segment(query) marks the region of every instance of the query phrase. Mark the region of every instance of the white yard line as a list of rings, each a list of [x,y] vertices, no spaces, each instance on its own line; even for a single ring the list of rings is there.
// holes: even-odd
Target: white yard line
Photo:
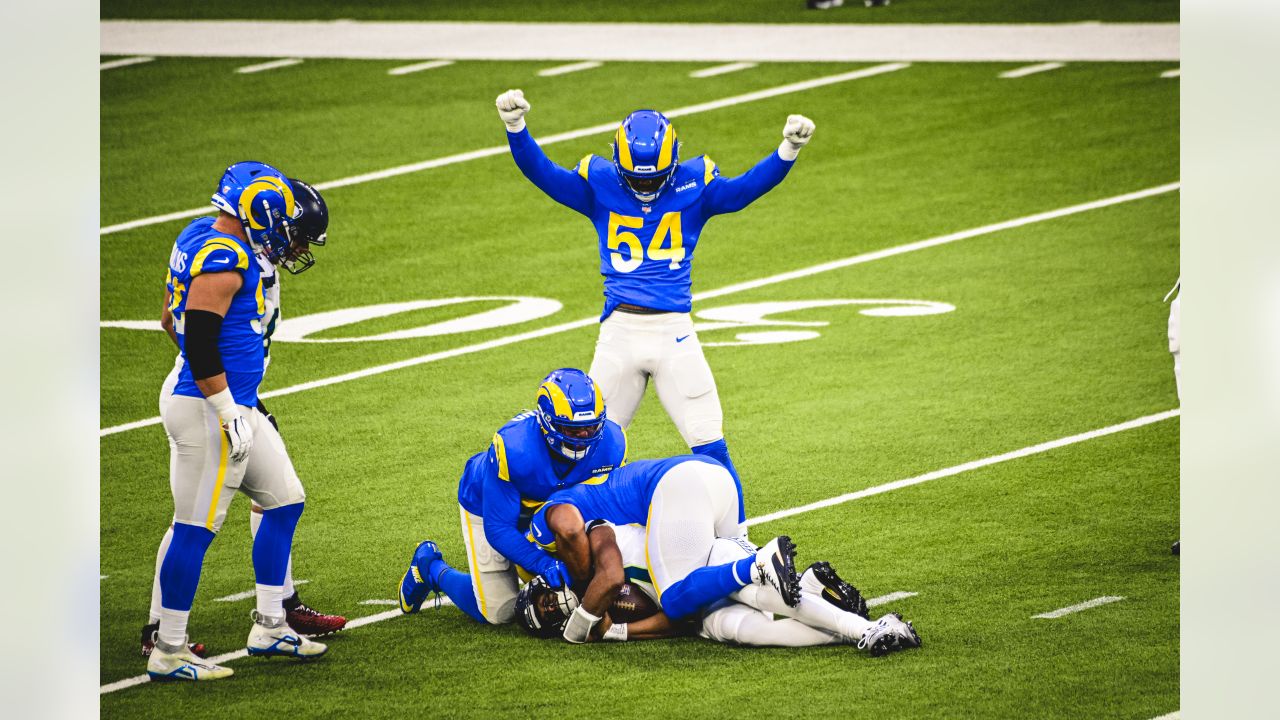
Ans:
[[[433,60],[397,67],[388,70],[388,74],[394,76],[404,75],[421,71],[443,67],[454,64],[454,60]]]
[[[398,606],[399,601],[395,599],[369,599],[358,602],[359,605],[381,605]]]
[[[875,607],[899,600],[900,600],[920,595],[916,592],[902,591],[898,591],[889,594],[869,599],[866,602],[868,607]]]
[[[419,60],[423,55],[451,59],[571,62],[589,58],[600,61],[753,62],[881,62],[885,61],[1008,62],[1074,61],[1177,61],[1179,57],[1179,25],[1175,23],[1035,24],[662,24],[658,32],[653,24],[631,23],[348,22],[312,21],[177,21],[104,20],[100,22],[100,54],[127,55],[233,57],[310,57]],[[643,38],[643,42],[626,42],[624,38]]]
[[[1017,457],[1022,457],[1054,447],[1059,447],[1142,426],[1177,415],[1178,411],[1174,410],[1079,434],[985,459],[963,464],[921,477],[945,477]],[[749,526],[849,501],[855,498],[845,495],[826,501],[794,508],[747,520]],[[346,628],[351,629],[397,617],[402,614],[398,608],[391,610],[355,619],[347,624]],[[100,694],[105,694],[147,682],[149,678],[144,674],[100,686]],[[914,596],[918,593],[900,591],[869,600],[868,607]],[[218,664],[247,656],[247,651],[240,650],[210,658],[211,662]],[[914,479],[878,486],[884,492],[924,481]],[[452,605],[446,598],[432,603],[432,607],[441,607]]]
[[[769,522],[822,508],[829,507],[942,478],[954,476],[973,470],[1049,451],[1055,449],[1163,421],[1180,415],[1180,410],[1176,409],[1138,418],[1122,423],[1050,441],[913,477],[875,486],[854,492],[783,510],[748,520],[747,526]]]
[[[1125,598],[1117,596],[1103,596],[1085,602],[1032,616],[1033,619],[1054,619],[1085,610],[1103,605],[1120,601]]]
[[[1054,62],[1047,62],[1018,68],[1000,73],[998,77],[1005,79],[1012,79],[1024,77],[1030,75],[1057,69],[1064,67],[1064,63]]]
[[[1172,712],[1152,719],[1153,720],[1180,720],[1181,716],[1180,713],[1180,709]]]
[[[538,70],[537,75],[541,77],[552,77],[600,67],[604,64],[598,61],[584,61]]]
[[[124,58],[100,63],[100,71],[102,71],[139,64],[150,62],[156,59],[150,56],[138,56],[134,57]]]
[[[237,68],[235,72],[241,74],[251,74],[300,64],[304,61],[296,58],[287,58],[283,59],[256,64],[241,67]]]
[[[1177,68],[1162,72],[1160,75],[1161,78],[1180,78],[1180,68]]]
[[[867,78],[909,67],[906,63],[889,63],[824,77],[774,87],[691,106],[671,110],[664,113],[669,117],[680,117],[808,90],[838,83]],[[325,190],[395,177],[416,172],[508,153],[510,148],[505,144],[490,147],[314,184],[318,189]],[[145,226],[212,213],[215,209],[210,205],[126,222],[100,228],[100,236]],[[611,133],[617,129],[617,121],[537,138],[539,145],[544,146],[598,134]]]
[[[699,79],[717,76],[756,67],[758,63],[750,62],[735,62],[702,69],[689,73],[689,77]]]
[[[256,596],[256,590],[252,589],[213,599],[216,602],[237,602],[252,598]],[[303,579],[294,581],[295,586],[309,583],[309,580]]]
[[[692,300],[700,301],[737,293],[967,239],[1167,193],[1179,190],[1179,182],[1036,214],[846,258],[695,294]],[[261,393],[265,399],[327,386],[509,345],[590,326],[599,321],[593,316],[580,320],[429,354]],[[159,424],[159,416],[100,429],[100,437]]]

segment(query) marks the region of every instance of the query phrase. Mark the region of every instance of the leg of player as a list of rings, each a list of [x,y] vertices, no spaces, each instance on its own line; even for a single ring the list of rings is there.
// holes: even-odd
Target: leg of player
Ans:
[[[588,373],[607,402],[608,417],[625,429],[629,426],[642,400],[647,385],[649,372],[645,366],[645,358],[637,356],[632,350],[635,346],[644,344],[635,342],[635,334],[644,330],[633,326],[639,322],[637,317],[616,311],[602,323],[592,363]]]
[[[160,570],[173,536],[173,525],[171,524],[166,530],[158,550],[153,580],[152,595],[147,624],[142,627],[140,639],[140,649],[142,657],[149,657],[153,650],[158,634],[162,609],[162,599],[160,579]],[[189,643],[188,647],[192,653],[199,657],[206,657],[206,647],[201,643]]]
[[[291,657],[304,659],[319,657],[327,651],[327,646],[309,639],[288,624],[283,606],[285,578],[295,530],[305,505],[305,493],[279,434],[260,412],[254,409],[245,413],[252,424],[255,442],[247,459],[242,489],[256,503],[263,508],[261,525],[254,539],[252,552],[256,586],[257,606],[252,614],[254,622],[247,641],[249,655]]]
[[[460,506],[460,525],[466,550],[473,601],[480,617],[490,624],[506,624],[515,620],[515,607],[518,591],[518,579],[515,567],[500,553],[489,544],[485,535],[483,518],[472,514]],[[463,602],[459,607],[471,608],[466,602],[464,585],[455,576],[446,574],[455,592]]]
[[[294,584],[292,554],[290,554],[286,567],[283,588],[283,605],[289,626],[304,635],[313,637],[331,634],[344,628],[347,621],[345,616],[326,614],[316,611],[302,602]],[[256,540],[263,517],[263,508],[253,502],[250,512],[250,524],[251,536]]]
[[[1169,349],[1172,355],[1175,378],[1175,385],[1179,402],[1181,402],[1180,375],[1180,277],[1178,282],[1165,298],[1166,300],[1173,295],[1177,295],[1170,304],[1170,314],[1168,322],[1168,331]],[[1172,554],[1180,557],[1180,541],[1175,541],[1171,548]]]
[[[475,586],[470,575],[455,569],[445,562],[441,551],[435,542],[427,540],[419,544],[415,551],[409,568],[402,579],[399,596],[401,611],[407,614],[418,612],[430,593],[443,593],[461,610],[471,618],[483,624],[488,624],[479,607]]]
[[[847,639],[838,634],[811,627],[792,618],[775,619],[764,612],[737,602],[725,602],[714,609],[705,616],[700,631],[701,636],[720,643],[760,647],[806,647],[847,643]]]

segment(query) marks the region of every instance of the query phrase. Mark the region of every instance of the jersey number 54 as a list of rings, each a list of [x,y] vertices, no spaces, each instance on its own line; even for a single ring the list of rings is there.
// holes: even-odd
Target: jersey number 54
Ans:
[[[652,261],[669,261],[669,269],[678,269],[686,254],[683,245],[680,212],[674,211],[663,214],[645,253],[640,239],[636,235],[620,228],[643,229],[643,218],[610,213],[607,243],[613,268],[621,273],[628,273],[637,269],[643,262],[646,256]],[[628,250],[626,255],[619,251],[624,247]]]

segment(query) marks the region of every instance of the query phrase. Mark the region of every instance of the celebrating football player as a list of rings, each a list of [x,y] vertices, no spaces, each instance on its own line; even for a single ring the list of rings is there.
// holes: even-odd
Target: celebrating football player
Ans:
[[[290,178],[290,183],[299,215],[293,222],[292,251],[282,265],[293,274],[299,274],[314,265],[314,257],[310,250],[311,246],[322,246],[327,242],[328,210],[325,201],[317,190],[303,181]],[[290,627],[305,635],[317,636],[339,631],[346,623],[346,617],[317,612],[302,602],[293,582],[293,563],[291,554],[286,570],[284,585],[286,619]],[[281,319],[281,279],[273,262],[260,252],[253,256],[261,271],[265,312],[263,325],[264,370],[269,367],[271,338]],[[163,538],[158,552],[149,618],[141,633],[141,654],[148,658],[153,648],[159,625],[161,607],[160,568],[172,538],[172,524]],[[177,384],[181,370],[185,363],[169,306],[172,299],[170,288],[166,288],[161,324],[179,350],[174,367],[165,381],[160,394],[161,410]],[[263,508],[253,502],[250,509],[250,534],[256,538],[263,516]],[[257,407],[278,431],[278,422],[259,398]],[[204,645],[195,642],[190,648],[198,655],[204,656]]]
[[[517,415],[497,431],[488,449],[471,457],[465,465],[458,489],[462,534],[470,573],[462,573],[446,564],[436,543],[426,540],[418,546],[400,585],[400,606],[403,613],[416,613],[431,592],[442,592],[473,619],[493,624],[509,623],[514,619],[519,567],[544,578],[554,587],[562,587],[572,581],[563,563],[527,541],[524,531],[534,510],[553,493],[622,466],[626,459],[626,436],[620,427],[606,416],[605,401],[592,379],[580,370],[564,368],[551,372],[539,387],[534,411]]]
[[[704,226],[712,216],[740,211],[781,182],[814,132],[814,122],[799,114],[787,117],[780,146],[740,177],[724,178],[710,157],[701,156],[682,162],[675,129],[661,112],[640,109],[625,117],[614,136],[612,161],[588,154],[570,171],[549,160],[526,128],[525,114],[531,109],[521,90],[508,90],[495,100],[514,159],[521,172],[552,199],[590,218],[597,234],[605,301],[595,355],[589,372],[605,395],[613,419],[625,428],[631,423],[651,376],[660,400],[692,452],[717,459],[737,479],[724,437],[722,412],[714,379],[692,325],[691,263]]]
[[[555,552],[576,576],[591,578],[579,604],[571,593],[546,602],[550,591],[535,582],[524,588],[517,606],[522,625],[541,637],[550,636],[557,627],[567,641],[643,639],[681,634],[681,626],[669,621],[700,616],[703,637],[733,644],[803,646],[850,642],[877,655],[921,645],[914,628],[893,612],[871,623],[862,595],[824,562],[813,564],[794,582],[794,545],[783,535],[759,550],[740,538],[706,537],[729,502],[722,496],[733,489],[724,468],[693,455],[668,459],[637,461],[598,480],[553,494],[532,519],[530,538]],[[619,594],[627,577],[632,578],[628,596],[639,590],[662,606],[637,615],[634,606],[621,609],[639,622],[640,635],[630,633],[632,623],[609,616],[619,607]],[[788,618],[775,621],[773,613]]]
[[[264,510],[253,546],[257,606],[246,644],[250,655],[314,658],[324,654],[328,647],[305,637],[289,626],[283,604],[285,579],[294,532],[304,506],[305,494],[276,427],[258,409],[258,389],[266,366],[262,324],[266,310],[263,272],[252,256],[261,253],[273,264],[288,266],[306,254],[306,243],[293,241],[299,207],[289,180],[274,167],[248,160],[228,166],[212,199],[219,214],[192,221],[177,237],[169,261],[170,311],[183,360],[176,383],[161,400],[161,417],[171,447],[170,484],[175,506],[172,530],[159,572],[161,600],[157,638],[147,664],[152,679],[200,681],[230,677],[232,670],[200,659],[187,644],[187,623],[206,551],[221,526],[236,490],[241,490]]]

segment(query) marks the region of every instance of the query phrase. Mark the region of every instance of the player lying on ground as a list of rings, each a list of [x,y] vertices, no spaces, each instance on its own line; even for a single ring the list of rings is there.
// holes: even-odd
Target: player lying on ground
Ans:
[[[527,541],[523,532],[534,509],[552,493],[619,467],[626,460],[626,439],[621,427],[607,418],[604,398],[590,377],[576,369],[562,368],[549,374],[539,387],[534,411],[520,413],[496,432],[489,448],[467,460],[458,488],[463,541],[467,554],[469,574],[449,568],[435,542],[420,542],[400,585],[400,609],[406,613],[416,613],[431,592],[444,592],[460,609],[479,622],[498,624],[512,622],[518,587],[517,565],[547,579],[553,588],[565,585],[570,579],[561,562]]]
[[[288,626],[283,605],[284,583],[294,532],[304,506],[305,493],[278,432],[257,408],[259,387],[264,371],[263,321],[265,306],[262,271],[251,257],[259,252],[279,266],[307,248],[294,246],[293,225],[299,214],[292,188],[284,174],[261,162],[239,162],[227,168],[212,199],[219,215],[194,220],[177,236],[169,261],[170,309],[184,360],[176,385],[161,403],[161,417],[170,445],[170,485],[174,500],[173,532],[160,567],[161,610],[158,637],[146,667],[153,680],[214,680],[232,675],[232,670],[200,660],[188,647],[187,624],[205,553],[222,523],[236,490],[242,491],[263,508],[263,519],[252,550],[258,604],[246,644],[250,654],[314,658],[326,652],[326,645],[309,640]]]
[[[737,478],[723,435],[723,416],[716,385],[691,322],[691,263],[704,226],[712,216],[740,211],[781,182],[814,132],[814,122],[798,114],[787,117],[781,145],[740,177],[723,178],[712,159],[703,155],[680,163],[680,145],[668,118],[653,110],[637,110],[624,119],[614,137],[612,161],[588,154],[571,170],[556,165],[544,153],[529,133],[524,116],[531,109],[521,90],[509,90],[495,100],[514,159],[522,173],[553,200],[588,217],[597,233],[605,300],[597,346],[589,373],[609,402],[611,417],[624,428],[629,427],[651,376],[661,402],[692,452],[715,458]]]
[[[840,611],[812,596],[807,602],[794,570],[794,544],[782,535],[758,550],[737,535],[737,525],[726,521],[738,503],[737,488],[726,470],[712,459],[691,455],[659,460],[639,460],[600,478],[553,494],[532,519],[529,539],[560,556],[575,578],[594,576],[564,628],[564,637],[571,642],[585,642],[616,596],[625,563],[646,568],[653,596],[667,616],[678,621],[695,615],[730,597],[754,610],[791,616],[805,624],[873,648],[876,655],[893,648],[919,645],[912,627],[895,616],[885,616],[878,625],[869,622],[859,594],[849,585],[848,610]],[[747,621],[743,612],[729,606],[724,614],[711,613],[703,628],[709,637],[737,642],[740,626]],[[583,518],[614,524],[618,529],[598,530],[604,537],[588,543]],[[809,586],[821,594],[820,570],[814,570]],[[644,527],[642,541],[634,536],[640,526]]]
[[[299,274],[314,265],[314,257],[310,250],[311,246],[323,246],[327,240],[328,213],[327,206],[319,192],[303,181],[291,178],[290,183],[299,215],[293,222],[293,244],[283,266],[293,274]],[[346,623],[346,617],[320,613],[302,603],[293,581],[293,566],[291,553],[286,569],[284,585],[286,619],[289,625],[303,635],[316,636],[328,634],[342,629]],[[253,256],[262,274],[265,324],[263,322],[264,371],[269,367],[271,338],[281,318],[281,278],[276,265],[261,252]],[[159,627],[161,608],[160,569],[173,535],[173,526],[169,525],[158,550],[148,623],[141,630],[141,654],[149,658]],[[169,306],[172,300],[170,288],[166,288],[161,324],[180,351],[160,393],[161,411],[178,382],[181,371],[185,363]],[[263,508],[252,502],[250,512],[250,535],[256,539],[263,518]],[[257,408],[278,431],[278,423],[259,398]],[[188,646],[196,655],[205,656],[204,644],[192,643]]]
[[[828,562],[813,563],[800,577],[801,599],[795,608],[777,602],[758,585],[747,585],[684,622],[673,622],[658,608],[652,587],[646,583],[645,528],[637,525],[615,526],[601,522],[584,523],[575,506],[564,504],[551,507],[534,522],[545,522],[556,538],[557,553],[571,568],[584,564],[595,572],[580,605],[572,591],[551,589],[537,577],[521,591],[517,620],[529,633],[542,638],[563,637],[570,618],[583,606],[602,618],[586,641],[620,641],[663,638],[692,634],[723,643],[752,646],[802,647],[833,644],[854,644],[874,656],[921,645],[913,628],[894,613],[874,622],[869,621],[866,603],[856,588],[842,580]],[[741,541],[718,538],[706,563],[711,566],[754,557],[754,547]],[[592,606],[593,594],[613,595],[606,607]]]

